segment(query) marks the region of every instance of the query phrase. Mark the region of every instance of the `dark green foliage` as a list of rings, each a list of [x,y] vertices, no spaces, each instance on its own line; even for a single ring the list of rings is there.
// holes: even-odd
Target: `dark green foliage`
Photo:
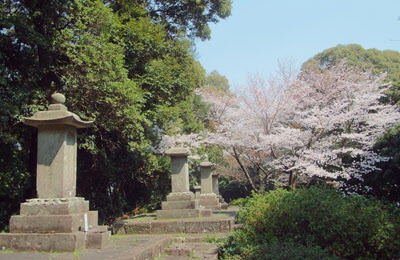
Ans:
[[[60,84],[60,77],[52,69],[66,58],[57,50],[54,39],[60,30],[65,27],[67,23],[64,15],[69,6],[69,1],[23,1],[8,1],[2,0],[0,4],[0,150],[1,154],[0,159],[0,230],[7,226],[10,215],[19,212],[19,203],[30,197],[36,197],[35,185],[36,171],[36,131],[20,123],[21,116],[30,116],[35,112],[43,109],[52,86]]]
[[[254,194],[245,204],[239,215],[243,226],[243,230],[236,230],[224,248],[227,254],[239,255],[244,259],[256,259],[255,256],[260,255],[261,248],[265,247],[273,249],[277,243],[284,247],[291,248],[295,245],[309,249],[309,253],[320,248],[326,252],[347,259],[391,259],[400,257],[400,213],[399,209],[389,205],[385,205],[381,202],[358,195],[345,196],[340,192],[332,188],[311,187],[313,188],[290,191],[280,189],[264,194]]]
[[[250,187],[246,187],[243,185],[237,182],[233,181],[231,177],[229,176],[219,176],[219,187],[221,196],[223,197],[225,201],[229,203],[233,200],[240,198],[243,198],[250,195]]]
[[[384,156],[389,157],[388,161],[379,162],[376,166],[383,170],[377,170],[363,175],[361,179],[355,179],[355,178],[345,181],[345,185],[343,185],[343,189],[348,191],[371,195],[378,198],[392,202],[400,202],[400,158],[400,125],[397,126],[389,130],[382,136],[374,146],[374,150]]]
[[[380,152],[382,155],[386,156],[391,157],[388,162],[383,162],[377,165],[383,170],[377,173],[373,174],[369,174],[370,180],[366,185],[372,187],[373,195],[378,197],[387,199],[394,202],[400,202],[400,157],[400,125],[398,125],[387,132],[386,132],[382,138],[380,138],[374,148],[375,150]]]
[[[135,13],[136,15],[140,13],[148,15],[152,20],[153,22],[161,24],[172,37],[183,33],[188,35],[193,38],[210,39],[211,31],[208,25],[210,22],[215,23],[219,21],[219,19],[224,19],[231,15],[232,0],[191,0],[187,1],[181,0],[125,0],[108,0],[114,10],[120,12],[126,12],[128,6],[129,8],[129,13]],[[142,12],[137,10],[143,8]]]

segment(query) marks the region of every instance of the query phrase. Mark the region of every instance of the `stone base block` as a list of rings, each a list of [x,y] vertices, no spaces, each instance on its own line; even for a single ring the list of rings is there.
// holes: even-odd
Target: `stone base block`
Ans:
[[[201,209],[200,214],[201,217],[211,217],[212,213],[212,210],[208,209]]]
[[[161,219],[165,219],[184,218],[191,218],[200,217],[200,210],[198,209],[178,209],[174,210],[157,210],[157,218]]]
[[[149,234],[153,233],[152,231],[152,227],[150,222],[138,222],[133,225],[126,226],[125,227],[124,222],[118,222],[114,224],[113,233],[116,234]]]
[[[108,226],[104,226],[103,225],[99,226],[95,226],[93,227],[88,231],[97,232],[104,232],[109,231],[109,230]]]
[[[212,205],[219,205],[219,203],[218,199],[208,199],[210,198],[205,199],[200,197],[199,201],[199,205],[203,206]]]
[[[187,260],[193,253],[195,248],[194,244],[190,244],[186,243],[185,244],[181,243],[175,243],[169,247],[165,249],[164,248],[164,253],[171,256],[180,257],[185,257]]]
[[[199,201],[197,200],[186,200],[182,201],[170,201],[162,202],[162,209],[164,210],[183,209],[197,209],[199,204]]]
[[[21,203],[20,212],[21,215],[67,215],[81,213],[89,211],[89,201],[84,200],[84,198],[76,197],[72,198],[63,198],[41,199],[28,199],[26,203]]]
[[[111,232],[109,231],[101,231],[91,230],[87,232],[86,237],[86,241],[85,245],[87,249],[100,249],[106,247],[110,242],[110,238]]]
[[[85,225],[85,213],[87,216],[88,221],[87,226],[97,226],[98,218],[97,211],[89,211],[89,212],[77,214],[65,215],[40,215],[26,216],[20,215],[12,216],[10,220],[10,232],[13,233],[69,233],[74,232],[81,231]]]
[[[224,210],[228,209],[228,206],[230,206],[226,203],[222,203],[221,205],[221,209],[225,209]]]
[[[168,195],[167,196],[167,201],[178,201],[195,200],[195,194],[192,192],[173,192]]]
[[[62,252],[72,252],[85,247],[85,232],[73,232],[75,233],[49,234],[22,234],[8,233],[0,234],[0,248],[10,249],[18,251],[36,251],[53,252],[57,251]]]
[[[87,211],[89,212],[85,212],[88,216],[88,222],[89,228],[94,227],[99,227],[98,224],[98,211]]]
[[[211,216],[211,210],[201,209],[177,209],[175,210],[158,210],[157,213],[157,218],[160,219],[165,219],[184,218],[191,218]]]
[[[211,193],[209,194],[201,194],[199,200],[199,205],[207,209],[218,210],[222,209],[221,208],[217,195]]]

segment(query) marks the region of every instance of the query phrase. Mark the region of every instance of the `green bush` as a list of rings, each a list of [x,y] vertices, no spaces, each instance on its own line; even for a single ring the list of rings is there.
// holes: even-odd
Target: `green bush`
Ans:
[[[268,245],[267,246],[263,245],[253,249],[249,253],[248,258],[254,260],[302,260],[306,259],[311,260],[339,260],[340,258],[336,256],[333,256],[328,252],[316,246],[305,246],[291,242],[281,242],[275,241]]]
[[[278,245],[286,246],[291,253],[296,248],[301,249],[308,254],[329,253],[345,259],[390,259],[400,257],[400,216],[399,209],[391,205],[386,205],[379,201],[358,195],[346,196],[334,189],[318,187],[289,191],[281,189],[263,194],[254,194],[245,204],[239,215],[239,220],[243,225],[243,229],[235,231],[232,236],[225,244],[222,249],[226,256],[233,255],[239,255],[243,259],[273,259],[268,257],[267,250],[272,251]],[[268,258],[260,258],[261,255]],[[304,259],[315,259],[312,257]]]

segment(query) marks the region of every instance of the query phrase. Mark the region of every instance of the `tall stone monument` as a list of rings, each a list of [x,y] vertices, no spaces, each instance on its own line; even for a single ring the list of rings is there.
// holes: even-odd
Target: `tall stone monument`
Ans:
[[[52,95],[52,102],[47,111],[38,112],[32,117],[23,119],[23,123],[38,128],[37,169],[37,198],[28,200],[20,206],[20,215],[12,216],[10,220],[10,234],[0,234],[0,247],[11,248],[17,250],[54,251],[74,251],[80,248],[103,248],[109,241],[110,233],[105,226],[98,226],[98,212],[89,210],[89,202],[80,197],[76,197],[76,172],[77,150],[77,128],[86,128],[91,126],[93,122],[82,121],[76,114],[69,112],[64,104],[65,100],[64,95],[58,93]]]
[[[208,209],[217,210],[221,209],[221,206],[218,199],[216,194],[213,192],[212,171],[212,167],[215,165],[209,161],[207,156],[204,162],[200,163],[201,175],[201,192],[199,200],[200,205]]]
[[[171,176],[172,192],[167,197],[167,201],[162,202],[162,210],[157,210],[157,218],[161,219],[176,218],[191,218],[203,216],[211,216],[211,211],[209,210],[199,209],[198,200],[195,199],[195,194],[189,190],[189,181],[188,158],[190,154],[189,149],[183,147],[182,142],[177,141],[176,145],[177,146],[166,151],[166,155],[171,156]]]

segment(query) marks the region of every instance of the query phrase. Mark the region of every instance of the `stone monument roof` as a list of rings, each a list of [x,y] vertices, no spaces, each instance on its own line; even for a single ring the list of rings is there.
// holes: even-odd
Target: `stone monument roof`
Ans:
[[[190,150],[187,148],[183,147],[183,143],[179,140],[177,141],[176,142],[176,147],[171,148],[166,151],[165,154],[171,157],[186,156],[187,156],[191,155]]]
[[[48,111],[40,111],[36,113],[30,118],[23,118],[22,121],[24,124],[29,125],[35,127],[46,125],[69,125],[73,126],[77,128],[87,128],[92,125],[93,121],[85,121],[81,120],[79,116],[71,112],[67,111],[67,107],[64,105],[65,101],[65,96],[59,93],[57,93],[52,95],[51,105],[49,106]]]
[[[205,160],[202,162],[201,162],[199,166],[203,168],[208,168],[214,166],[214,165],[213,163],[209,161],[208,156],[207,154],[205,157]]]

